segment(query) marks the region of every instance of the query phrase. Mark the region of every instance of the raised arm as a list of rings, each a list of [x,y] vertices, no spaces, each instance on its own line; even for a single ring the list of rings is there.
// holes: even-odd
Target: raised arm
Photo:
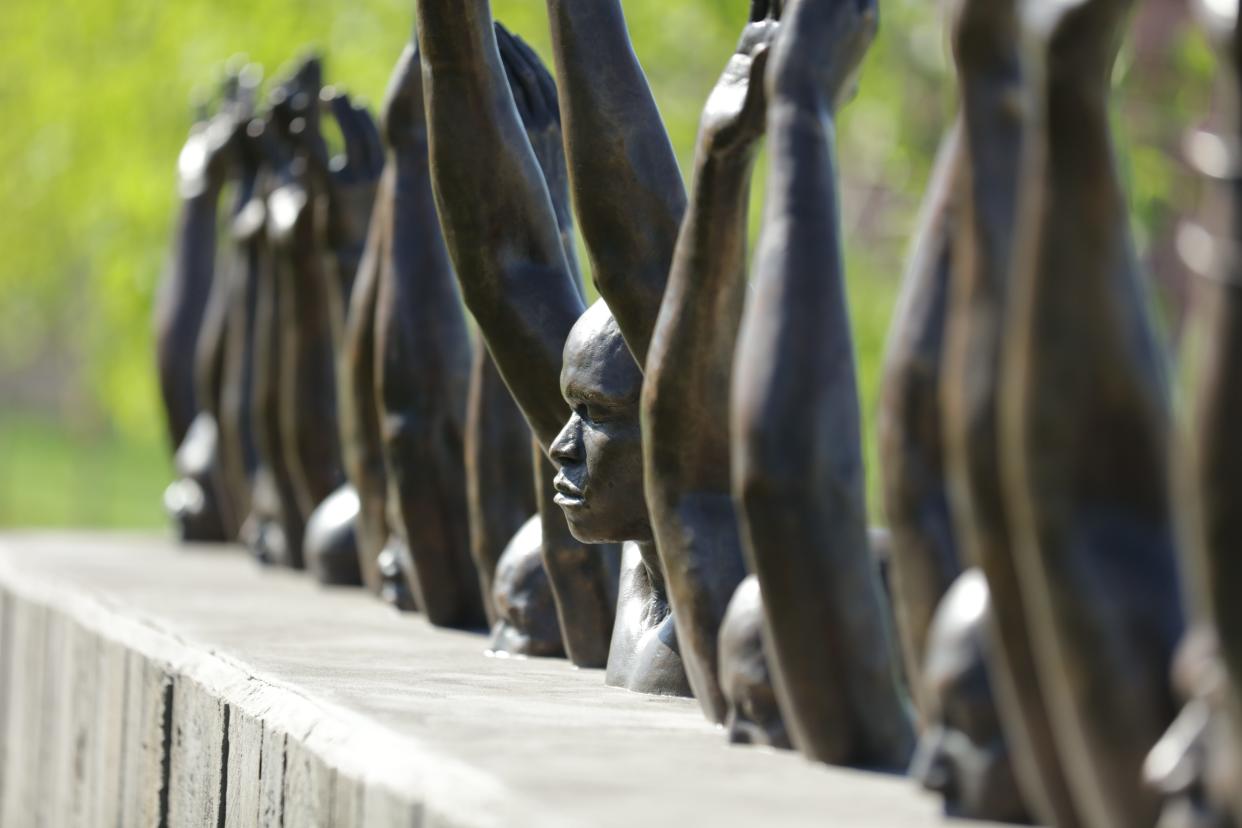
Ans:
[[[559,389],[562,349],[570,329],[585,307],[568,271],[553,205],[536,157],[520,120],[501,61],[487,0],[419,0],[417,6],[434,192],[446,243],[466,301],[506,382],[545,451],[561,430],[570,413]]]
[[[1145,755],[1173,719],[1175,708],[1168,679],[1173,650],[1184,629],[1176,556],[1177,537],[1169,474],[1171,410],[1165,351],[1150,318],[1150,300],[1137,265],[1126,195],[1109,119],[1112,71],[1133,4],[1130,0],[1070,0],[1053,4],[1021,4],[1024,53],[1033,69],[1030,117],[1025,122],[1012,283],[1002,339],[999,434],[1002,492],[1015,543],[1012,547],[1040,689],[1045,699],[1053,737],[1081,822],[1092,825],[1150,825],[1157,821],[1159,801],[1138,784]]]
[[[651,342],[643,388],[643,441],[646,495],[659,552],[665,570],[688,679],[709,718],[722,722],[726,705],[719,685],[717,637],[727,604],[745,573],[731,492],[727,410],[735,343],[746,295],[746,238],[751,175],[765,116],[764,78],[768,46],[779,25],[761,1],[707,103],[700,124],[691,199],[677,244],[667,288]]]
[[[795,0],[787,7],[769,68],[768,137],[771,159],[763,233],[756,259],[757,286],[740,334],[732,406],[734,486],[741,503],[743,540],[765,595],[765,614],[775,687],[796,747],[822,761],[904,768],[912,747],[912,729],[893,675],[894,656],[868,542],[857,387],[845,289],[834,143],[835,103],[870,42],[876,26],[876,7],[856,0]]]
[[[686,204],[685,192],[676,159],[647,81],[632,47],[619,0],[547,0],[571,186],[579,224],[586,243],[596,286],[615,316],[622,333],[640,365],[644,365]]]
[[[225,183],[230,151],[236,143],[240,124],[244,125],[247,116],[230,100],[221,112],[210,120],[196,124],[181,152],[178,162],[178,179],[181,201],[169,270],[158,290],[154,316],[159,378],[171,442],[174,450],[181,444],[193,419],[206,401],[196,398],[194,356],[210,294],[226,292],[215,278],[219,198]]]
[[[1031,74],[1022,64],[1017,0],[961,0],[952,15],[952,39],[961,93],[963,161],[958,194],[961,217],[942,364],[943,435],[949,497],[963,564],[980,567],[987,577],[991,599],[990,620],[997,644],[987,649],[990,677],[1020,786],[1036,817],[1047,824],[1078,825],[1062,762],[1056,755],[1046,701],[1039,688],[1022,585],[1014,556],[1016,543],[1003,497],[998,430],[1001,346],[1009,303],[1011,263],[1019,203],[1018,185]]]

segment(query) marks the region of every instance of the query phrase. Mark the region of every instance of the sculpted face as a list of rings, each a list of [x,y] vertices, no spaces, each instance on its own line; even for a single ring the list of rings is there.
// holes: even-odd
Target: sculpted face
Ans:
[[[984,661],[983,644],[990,600],[986,582],[980,570],[967,570],[943,597],[928,635],[927,658],[923,678],[928,705],[927,726],[920,739],[910,773],[928,789],[942,794],[948,815],[977,819],[1022,822],[1026,817],[995,708]]]
[[[498,562],[493,587],[493,596],[499,617],[493,627],[490,651],[494,654],[555,657],[563,654],[562,637],[551,587],[542,559],[543,536],[539,515],[534,515],[510,541]]]
[[[605,303],[598,301],[575,323],[565,344],[561,380],[562,393],[573,411],[569,420],[550,448],[550,456],[559,469],[554,483],[557,493],[554,500],[563,510],[574,538],[587,543],[650,541],[652,536],[644,494],[639,409],[642,375]]]
[[[753,744],[788,749],[791,745],[772,685],[768,664],[762,642],[763,605],[760,587],[756,577],[752,574],[742,581],[728,605],[719,634],[719,663],[721,687],[728,705],[725,724],[729,739],[732,743]]]

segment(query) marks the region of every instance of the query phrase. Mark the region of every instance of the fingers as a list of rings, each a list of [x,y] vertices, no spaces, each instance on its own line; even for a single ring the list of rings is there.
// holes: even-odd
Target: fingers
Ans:
[[[515,104],[524,126],[529,128],[533,112],[533,104],[522,76],[521,59],[513,42],[514,38],[498,21],[495,25],[497,46]]]
[[[365,105],[354,106],[354,115],[358,124],[359,131],[362,135],[368,158],[367,164],[363,169],[368,178],[378,176],[384,164],[384,152],[383,145],[376,119]]]
[[[533,48],[518,36],[514,35],[512,40],[522,55],[539,91],[543,108],[550,118],[559,124],[560,120],[558,93],[555,81],[552,75]]]
[[[541,123],[550,118],[552,109],[546,94],[546,87],[541,81],[541,76],[547,76],[547,71],[533,51],[517,34],[510,34],[510,42],[515,72],[523,86],[532,115]]]
[[[240,120],[246,120],[253,115],[263,77],[263,69],[261,65],[256,63],[248,63],[242,69],[238,76],[239,84],[236,101],[236,105]]]
[[[330,88],[325,88],[322,99],[327,104],[338,127],[344,143],[344,152],[350,167],[364,163],[365,148],[363,139],[359,132],[358,127],[353,117],[353,108],[346,94],[337,92]]]
[[[318,55],[311,54],[304,59],[295,72],[292,81],[302,90],[315,90],[316,94],[321,87],[323,74],[322,62]]]
[[[421,66],[417,40],[415,40],[404,48],[393,74],[390,95],[408,95],[414,90],[415,84],[421,84]]]
[[[360,176],[368,176],[381,166],[383,154],[377,129],[373,119],[365,108],[354,106],[347,94],[334,94],[329,102],[332,113],[339,126],[345,146],[344,148],[349,170]]]
[[[764,46],[757,51],[752,60],[747,89],[746,107],[753,108],[758,112],[762,113],[766,111],[766,71],[771,51],[770,47]]]

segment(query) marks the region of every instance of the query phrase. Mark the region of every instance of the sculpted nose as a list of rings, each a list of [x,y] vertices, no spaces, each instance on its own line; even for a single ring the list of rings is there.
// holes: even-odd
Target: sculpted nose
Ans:
[[[549,451],[550,457],[558,467],[567,464],[573,464],[581,461],[581,443],[580,439],[581,421],[578,415],[574,413],[551,445]]]

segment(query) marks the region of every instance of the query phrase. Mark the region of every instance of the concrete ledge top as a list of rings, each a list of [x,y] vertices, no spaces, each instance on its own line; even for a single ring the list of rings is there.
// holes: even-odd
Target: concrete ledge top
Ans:
[[[433,629],[417,616],[401,616],[359,590],[323,589],[295,572],[262,570],[233,547],[180,547],[160,536],[133,534],[0,532],[0,589],[14,599],[47,605],[97,634],[164,665],[174,675],[189,677],[230,706],[299,742],[335,773],[386,790],[434,822],[453,825],[749,826],[790,825],[881,828],[946,825],[937,802],[906,779],[815,765],[791,753],[727,745],[723,732],[705,722],[693,700],[645,696],[604,686],[602,671],[573,669],[566,661],[488,658],[480,635]],[[258,748],[237,743],[234,753]]]

